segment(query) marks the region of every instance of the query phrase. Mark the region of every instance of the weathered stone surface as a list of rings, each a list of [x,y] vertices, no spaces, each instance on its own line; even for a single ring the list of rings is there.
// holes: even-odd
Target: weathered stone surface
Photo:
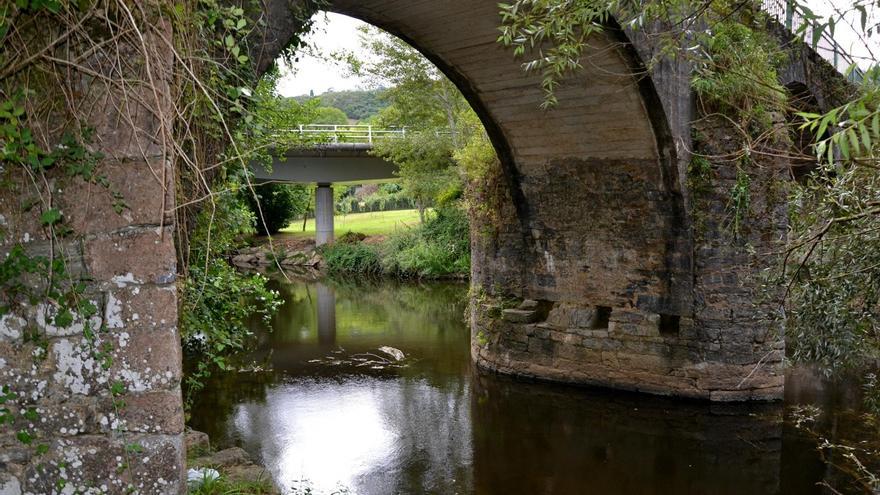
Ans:
[[[120,288],[130,284],[144,284],[148,283],[167,284],[174,282],[176,275],[176,255],[174,248],[172,229],[145,228],[100,235],[86,242],[86,257],[91,275],[99,281],[110,282]]]
[[[527,299],[522,301],[519,305],[517,309],[531,311],[537,310],[539,306],[539,301]]]
[[[205,452],[210,450],[210,439],[206,433],[187,428],[185,432],[185,443],[187,452]]]
[[[532,323],[538,321],[539,315],[537,311],[516,309],[504,309],[502,312],[502,317],[505,321],[513,323]]]
[[[102,415],[98,420],[104,431],[126,431],[131,432],[176,435],[184,431],[184,413],[179,390],[167,391],[162,390],[150,392],[124,395],[114,399],[123,403],[118,409],[119,414]],[[107,410],[112,408],[103,408]]]
[[[73,230],[83,234],[110,232],[134,225],[170,225],[174,221],[164,210],[173,204],[174,182],[170,167],[159,158],[146,162],[139,160],[104,160],[96,172],[106,177],[108,186],[91,183],[77,177],[66,179],[59,189],[60,208]],[[113,196],[118,193],[119,198]]]
[[[226,467],[246,465],[252,465],[253,463],[248,453],[242,449],[237,447],[233,447],[216,452],[210,456],[202,457],[194,461],[194,464],[199,466]]]
[[[123,494],[135,489],[138,493],[168,495],[182,493],[182,442],[178,438],[163,436],[147,436],[133,435],[124,439],[113,440],[103,436],[88,435],[57,440],[40,460],[40,468],[34,466],[27,469],[21,481],[25,492],[36,493],[60,493],[59,484],[84,492],[89,488],[97,488],[99,493]],[[137,444],[138,448],[126,447]]]

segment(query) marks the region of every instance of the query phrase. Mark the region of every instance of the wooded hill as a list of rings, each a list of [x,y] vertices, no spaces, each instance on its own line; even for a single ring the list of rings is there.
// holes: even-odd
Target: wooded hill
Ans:
[[[383,89],[378,89],[374,90],[362,90],[340,91],[328,92],[314,97],[305,95],[295,97],[296,101],[303,103],[314,98],[320,99],[322,107],[333,107],[341,109],[349,118],[360,121],[368,118],[376,114],[381,110],[389,105],[388,102],[382,99],[382,94],[386,91]]]

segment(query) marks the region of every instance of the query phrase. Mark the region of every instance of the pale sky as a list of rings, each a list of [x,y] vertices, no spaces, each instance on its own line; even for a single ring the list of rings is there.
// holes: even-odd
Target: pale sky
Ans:
[[[318,95],[332,89],[339,90],[364,89],[370,87],[369,81],[348,75],[344,66],[307,54],[303,54],[293,68],[281,66],[282,76],[278,86],[279,93],[284,96],[297,96],[307,94],[311,91]],[[357,54],[364,54],[359,41],[357,27],[365,24],[361,21],[342,15],[330,13],[322,13],[317,15],[315,26],[307,39],[322,52],[327,54],[342,51],[351,51]],[[860,61],[860,65],[867,65],[872,57],[880,55],[880,41],[875,37],[872,41],[872,50],[867,50],[859,41],[853,30],[844,25],[838,27],[835,33],[835,40],[848,51],[865,58]],[[833,13],[833,4],[841,0],[810,0],[806,2],[817,14],[826,16]],[[853,22],[858,23],[857,17]]]
[[[284,96],[297,96],[307,94],[312,90],[318,95],[332,89],[339,91],[364,88],[369,87],[368,81],[347,75],[345,67],[305,53],[292,70],[282,65],[282,77],[278,84],[278,92]],[[330,13],[317,15],[315,24],[307,39],[323,53],[331,53],[345,50],[363,54],[358,36],[357,27],[365,24],[361,21],[342,15]]]

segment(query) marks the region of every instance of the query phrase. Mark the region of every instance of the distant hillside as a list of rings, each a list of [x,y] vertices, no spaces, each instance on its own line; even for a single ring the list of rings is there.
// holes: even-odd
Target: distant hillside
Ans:
[[[320,98],[322,107],[323,106],[340,108],[350,119],[359,120],[365,119],[376,114],[382,109],[388,106],[388,103],[380,99],[380,95],[385,91],[382,88],[375,90],[363,90],[330,92],[318,95],[314,98]],[[308,95],[294,97],[298,102],[304,102],[312,99]]]

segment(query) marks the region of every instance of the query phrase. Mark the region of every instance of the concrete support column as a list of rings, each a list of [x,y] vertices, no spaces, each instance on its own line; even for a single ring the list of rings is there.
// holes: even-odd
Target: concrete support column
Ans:
[[[332,243],[334,239],[334,216],[333,189],[331,185],[319,183],[316,190],[315,212],[316,224],[316,246],[321,246],[325,244]]]

